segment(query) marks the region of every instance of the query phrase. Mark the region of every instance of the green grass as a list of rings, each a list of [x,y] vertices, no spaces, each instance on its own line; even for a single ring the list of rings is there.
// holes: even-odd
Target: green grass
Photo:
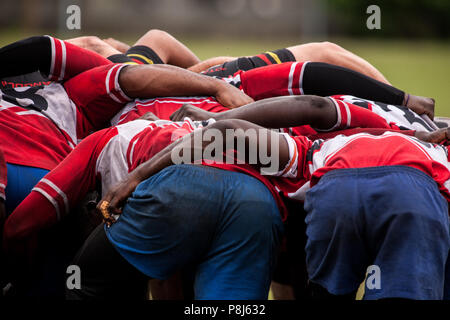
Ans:
[[[331,39],[331,40],[363,57],[379,69],[393,85],[410,93],[436,98],[436,115],[450,117],[450,43],[440,43],[436,41],[389,41],[377,41],[342,39]],[[215,56],[234,56],[251,55],[265,51],[293,45],[302,42],[291,39],[275,39],[271,41],[262,39],[246,39],[188,38],[178,35],[176,36],[181,40],[198,55],[200,59],[204,59]],[[0,31],[0,46],[27,36],[25,32],[10,31]],[[138,37],[131,36],[116,36],[120,40],[131,43]],[[64,34],[59,36],[64,38]]]

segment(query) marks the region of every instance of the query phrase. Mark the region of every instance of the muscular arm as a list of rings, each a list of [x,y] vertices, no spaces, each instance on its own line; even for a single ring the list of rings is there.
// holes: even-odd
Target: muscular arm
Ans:
[[[235,108],[254,101],[241,91],[223,81],[217,79],[194,73],[184,69],[168,65],[140,65],[126,67],[120,74],[119,79],[119,84],[126,95],[132,98],[148,98],[162,96],[189,96],[202,95],[213,96],[223,105],[230,108]]]
[[[218,120],[239,119],[251,122],[267,128],[282,128],[306,125],[310,125],[316,128],[325,130],[334,126],[337,120],[336,108],[330,99],[316,96],[306,96],[291,96],[270,98],[257,101],[242,107],[221,113],[215,113],[207,112],[192,106],[186,105],[179,109],[171,116],[171,120],[176,121],[180,121],[185,117],[192,117],[196,120],[204,120],[211,118]],[[199,119],[202,114],[203,116]]]
[[[158,153],[149,160],[139,166],[129,174],[128,178],[123,181],[109,191],[99,203],[98,208],[105,215],[121,213],[121,208],[125,201],[137,186],[141,182],[169,166],[176,164],[179,157],[184,159],[184,155],[190,155],[186,160],[190,163],[199,163],[200,160],[217,160],[210,158],[211,154],[203,152],[210,144],[211,139],[206,137],[213,135],[215,138],[218,135],[228,138],[222,139],[223,146],[223,150],[227,150],[228,146],[233,146],[235,150],[239,143],[244,141],[245,152],[245,159],[238,158],[258,169],[260,169],[267,164],[261,155],[273,154],[272,143],[278,144],[278,152],[274,152],[278,158],[274,159],[278,164],[274,169],[278,171],[282,168],[285,168],[290,159],[288,143],[283,135],[242,120],[223,120],[215,123],[204,128],[199,132],[194,132],[173,143]],[[256,155],[256,163],[249,163],[249,154]],[[256,130],[257,134],[253,135],[246,135],[245,131],[251,129]],[[231,136],[227,135],[229,129],[234,130],[234,135]],[[202,136],[201,143],[197,144],[198,138],[197,134]],[[105,203],[109,204],[105,209]],[[110,224],[114,220],[109,220]],[[197,154],[200,158],[196,158]],[[253,153],[249,152],[251,149]]]

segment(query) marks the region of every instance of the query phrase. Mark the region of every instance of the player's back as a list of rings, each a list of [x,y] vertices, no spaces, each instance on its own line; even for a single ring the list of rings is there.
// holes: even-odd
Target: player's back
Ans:
[[[50,170],[60,162],[72,149],[76,143],[74,132],[75,121],[76,115],[71,102],[60,85],[55,84],[47,87],[34,87],[0,90],[1,97],[0,102],[0,133],[2,137],[0,144],[4,150],[6,161],[10,163],[38,167]]]

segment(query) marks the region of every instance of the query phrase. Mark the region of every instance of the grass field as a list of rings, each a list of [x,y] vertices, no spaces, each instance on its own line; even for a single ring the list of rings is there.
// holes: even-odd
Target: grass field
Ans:
[[[393,85],[411,93],[436,98],[436,115],[450,117],[450,42],[442,43],[435,41],[396,41],[392,40],[382,41],[375,41],[348,39],[328,39],[365,58],[380,70]],[[252,55],[263,51],[280,48],[299,43],[303,41],[292,39],[275,39],[271,41],[258,39],[229,39],[187,38],[177,35],[177,37],[196,53],[200,59],[205,59],[210,57],[227,55],[231,56]],[[30,35],[22,32],[6,31],[0,31],[0,46]],[[131,43],[138,37],[122,36],[116,38]],[[73,35],[59,35],[63,38]]]

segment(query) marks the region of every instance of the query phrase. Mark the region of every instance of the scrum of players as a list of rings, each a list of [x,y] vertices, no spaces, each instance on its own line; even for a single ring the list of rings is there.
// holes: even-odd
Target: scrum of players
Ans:
[[[2,239],[0,278],[4,297],[48,297],[72,299],[147,299],[150,293],[153,299],[266,300],[271,286],[275,299],[355,299],[356,291],[374,269],[379,279],[364,287],[363,299],[450,299],[449,222],[450,177],[448,159],[449,131],[444,119],[434,118],[434,100],[408,93],[391,85],[373,65],[343,48],[329,42],[303,44],[248,57],[217,57],[202,61],[183,44],[162,30],[150,30],[131,47],[114,39],[87,37],[63,40],[48,36],[38,36],[18,41],[0,49],[0,204]],[[218,161],[207,158],[212,135],[219,133],[224,137],[231,129],[233,136],[220,142],[234,161]],[[77,266],[80,278],[69,284],[68,267]],[[276,160],[276,170],[265,170],[267,153]],[[239,158],[238,142],[255,157]],[[176,162],[172,154],[180,151],[192,161]],[[200,145],[193,143],[196,137],[202,137]],[[252,130],[259,135],[246,135]]]

